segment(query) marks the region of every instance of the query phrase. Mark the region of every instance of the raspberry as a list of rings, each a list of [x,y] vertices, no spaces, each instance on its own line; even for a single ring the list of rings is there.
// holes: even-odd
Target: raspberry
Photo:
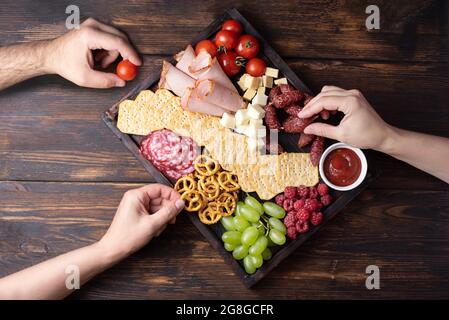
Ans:
[[[319,201],[316,199],[306,199],[305,201],[304,208],[312,212],[319,210]]]
[[[299,222],[304,222],[309,220],[310,214],[308,210],[304,208],[302,208],[296,212],[296,218],[297,218]]]
[[[285,188],[284,193],[285,198],[290,199],[294,199],[296,196],[296,189],[297,188],[293,187],[290,186]]]
[[[280,194],[276,196],[275,199],[276,204],[280,205],[278,206],[283,206],[283,203],[285,199],[285,196],[282,194]]]
[[[329,206],[332,202],[333,201],[332,197],[328,194],[327,194],[323,196],[322,196],[320,200],[324,207],[325,206]]]
[[[323,214],[320,212],[313,212],[311,215],[310,221],[312,225],[316,226],[320,224],[322,224],[321,223],[323,219]]]
[[[315,187],[311,187],[309,190],[309,198],[314,199],[316,199],[317,198],[319,194],[316,188]]]
[[[287,236],[291,239],[295,240],[297,237],[297,231],[295,226],[292,226],[287,228]]]
[[[297,211],[303,207],[305,203],[305,200],[303,199],[299,199],[301,200],[296,200],[294,203],[294,209]]]
[[[284,199],[283,206],[284,210],[287,211],[287,212],[292,210],[293,209],[293,205],[294,203],[292,199],[286,199],[285,201]]]
[[[297,232],[303,234],[301,233],[306,233],[309,229],[309,223],[307,221],[301,222],[298,221],[296,224],[296,230]]]
[[[308,192],[309,194],[308,188],[304,186],[299,186],[297,189],[297,191],[298,195],[302,198],[307,198],[308,196]]]
[[[283,221],[285,226],[288,228],[290,227],[294,227],[296,223],[297,220],[296,213],[295,211],[290,211],[285,217]]]
[[[329,188],[326,184],[322,183],[320,183],[317,188],[317,190],[319,194],[319,195],[324,196],[324,195],[329,194]]]

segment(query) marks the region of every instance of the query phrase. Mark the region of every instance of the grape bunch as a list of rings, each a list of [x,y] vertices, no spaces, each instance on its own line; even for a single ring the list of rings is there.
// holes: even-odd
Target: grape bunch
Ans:
[[[226,231],[222,236],[222,240],[227,251],[232,252],[233,256],[236,260],[243,260],[243,267],[248,274],[252,274],[263,265],[263,261],[271,259],[272,253],[270,247],[277,245],[283,245],[286,241],[286,234],[287,230],[284,224],[281,220],[286,214],[285,210],[280,206],[272,202],[264,202],[262,205],[258,200],[248,194],[243,203],[241,200],[237,204],[234,216],[222,217],[221,222]]]

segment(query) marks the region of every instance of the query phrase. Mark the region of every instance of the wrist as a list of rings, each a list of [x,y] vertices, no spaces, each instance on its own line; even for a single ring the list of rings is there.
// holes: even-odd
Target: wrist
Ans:
[[[121,250],[121,249],[110,244],[107,240],[103,238],[99,241],[94,244],[94,245],[98,251],[99,254],[104,265],[108,267],[113,265],[117,263],[127,257],[130,253],[125,250]]]
[[[57,53],[57,47],[55,44],[58,39],[58,38],[55,39],[42,41],[41,58],[42,63],[41,64],[41,68],[43,73],[48,74],[58,74],[55,57]]]
[[[384,137],[379,145],[372,149],[387,154],[393,154],[399,138],[399,134],[398,129],[392,126],[387,124],[385,129],[384,132]]]

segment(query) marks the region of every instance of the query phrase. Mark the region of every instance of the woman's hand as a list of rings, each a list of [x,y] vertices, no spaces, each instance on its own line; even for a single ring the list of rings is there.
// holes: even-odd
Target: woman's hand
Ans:
[[[176,216],[184,208],[184,202],[180,199],[180,195],[172,188],[159,184],[152,184],[140,188],[127,191],[124,195],[120,203],[115,216],[108,230],[98,244],[103,247],[109,252],[122,256],[126,256],[138,250],[149,242],[153,238],[159,236],[166,227],[168,223],[175,223]]]
[[[102,23],[92,18],[89,18],[81,24],[80,29],[71,31],[60,37],[49,42],[45,59],[46,73],[56,73],[80,86],[98,88],[122,87],[125,85],[125,81],[119,78],[116,74],[99,71],[94,69],[94,63],[96,62],[103,68],[107,67],[121,55],[123,59],[127,59],[134,64],[138,66],[142,64],[141,60],[125,34],[113,27]],[[97,50],[94,55],[92,50]]]
[[[337,140],[359,148],[381,149],[388,137],[391,127],[386,123],[379,116],[364,97],[358,90],[346,90],[333,86],[324,86],[321,92],[309,102],[299,114],[300,118],[307,118],[317,114],[324,109],[329,111],[336,110],[340,111],[344,113],[344,117],[338,126],[334,126],[323,123],[311,123],[304,131],[305,133],[318,135]]]

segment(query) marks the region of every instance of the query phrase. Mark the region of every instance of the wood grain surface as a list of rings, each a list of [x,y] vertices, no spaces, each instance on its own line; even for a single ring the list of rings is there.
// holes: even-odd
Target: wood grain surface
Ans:
[[[383,174],[332,222],[249,291],[185,217],[141,251],[95,279],[71,297],[80,299],[123,298],[255,298],[331,298],[449,298],[449,185],[389,157],[372,152]],[[377,110],[389,123],[408,129],[448,136],[449,48],[447,1],[426,1],[424,6],[415,1],[385,2],[385,29],[367,32],[364,25],[366,3],[362,1],[323,1],[285,1],[281,3],[236,1],[77,1],[83,17],[92,16],[113,24],[127,32],[144,57],[145,64],[139,77],[159,68],[161,60],[177,51],[215,18],[231,7],[237,7],[285,59],[315,93],[325,84],[360,89]],[[137,81],[122,89],[98,90],[79,88],[57,76],[46,76],[24,82],[0,93],[0,277],[72,249],[94,242],[106,230],[123,193],[128,189],[154,181],[101,122],[100,114],[123,96]],[[56,37],[64,32],[65,8],[70,1],[5,0],[0,7],[0,45]],[[368,291],[365,287],[365,267],[376,263],[381,269],[381,290]],[[220,277],[211,277],[211,270]]]

